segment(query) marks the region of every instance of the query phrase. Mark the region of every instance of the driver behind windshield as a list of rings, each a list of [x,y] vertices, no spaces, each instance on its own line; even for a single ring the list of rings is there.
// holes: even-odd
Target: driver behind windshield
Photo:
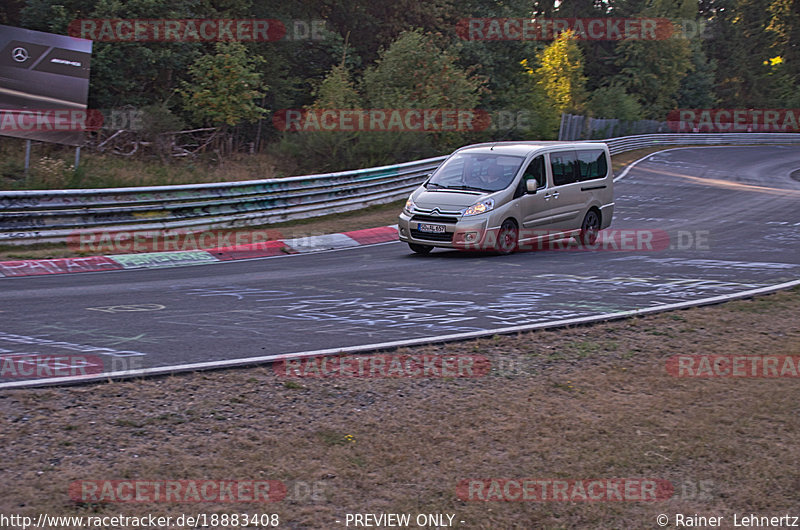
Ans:
[[[496,162],[493,162],[488,165],[486,172],[479,177],[485,187],[489,189],[497,189],[500,184],[500,181],[504,175],[503,167]]]
[[[489,191],[496,191],[504,188],[507,184],[504,180],[505,172],[503,166],[494,161],[491,161],[486,164],[485,169],[471,179],[473,181],[468,184],[477,188]]]
[[[454,189],[470,189],[489,192],[498,191],[508,186],[524,160],[524,157],[508,156],[499,156],[481,154],[459,153],[450,158],[438,169],[433,177],[426,184],[426,188],[430,187]],[[500,163],[500,158],[505,163]]]

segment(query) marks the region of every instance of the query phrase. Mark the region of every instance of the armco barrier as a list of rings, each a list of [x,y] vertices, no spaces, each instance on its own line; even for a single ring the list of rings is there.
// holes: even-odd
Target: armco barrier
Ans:
[[[348,211],[402,199],[446,158],[437,157],[402,164],[326,174],[237,182],[190,185],[74,190],[30,191],[0,191],[0,244],[20,244],[65,241],[67,236],[80,229],[107,230],[132,230],[232,228],[267,224]],[[631,136],[605,140],[612,154],[654,146],[734,144],[773,144],[800,143],[800,134],[782,133],[682,133]]]

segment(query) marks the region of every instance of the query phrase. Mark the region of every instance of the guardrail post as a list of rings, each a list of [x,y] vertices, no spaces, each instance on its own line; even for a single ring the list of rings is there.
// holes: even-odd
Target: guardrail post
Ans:
[[[24,162],[24,173],[27,178],[29,170],[30,163],[31,141],[30,139],[26,139],[26,144]]]

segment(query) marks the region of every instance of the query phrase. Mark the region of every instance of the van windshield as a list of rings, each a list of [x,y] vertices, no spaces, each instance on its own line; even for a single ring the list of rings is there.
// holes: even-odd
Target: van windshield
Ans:
[[[425,186],[429,189],[459,189],[490,192],[499,191],[509,186],[513,180],[524,160],[524,157],[505,155],[491,154],[457,153],[446,160],[444,164],[440,166]]]

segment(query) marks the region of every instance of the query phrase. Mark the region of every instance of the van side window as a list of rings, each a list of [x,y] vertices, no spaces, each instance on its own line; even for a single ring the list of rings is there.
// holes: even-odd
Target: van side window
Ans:
[[[558,152],[550,153],[550,160],[553,177],[554,186],[558,186],[577,182],[577,161],[575,151]]]
[[[523,175],[522,186],[525,190],[527,180],[533,179],[537,181],[537,189],[544,188],[546,185],[546,178],[544,157],[541,155],[534,158],[527,167]]]
[[[605,152],[604,150],[583,150],[577,152],[579,172],[579,177],[580,181],[605,178],[608,170],[608,164]]]

